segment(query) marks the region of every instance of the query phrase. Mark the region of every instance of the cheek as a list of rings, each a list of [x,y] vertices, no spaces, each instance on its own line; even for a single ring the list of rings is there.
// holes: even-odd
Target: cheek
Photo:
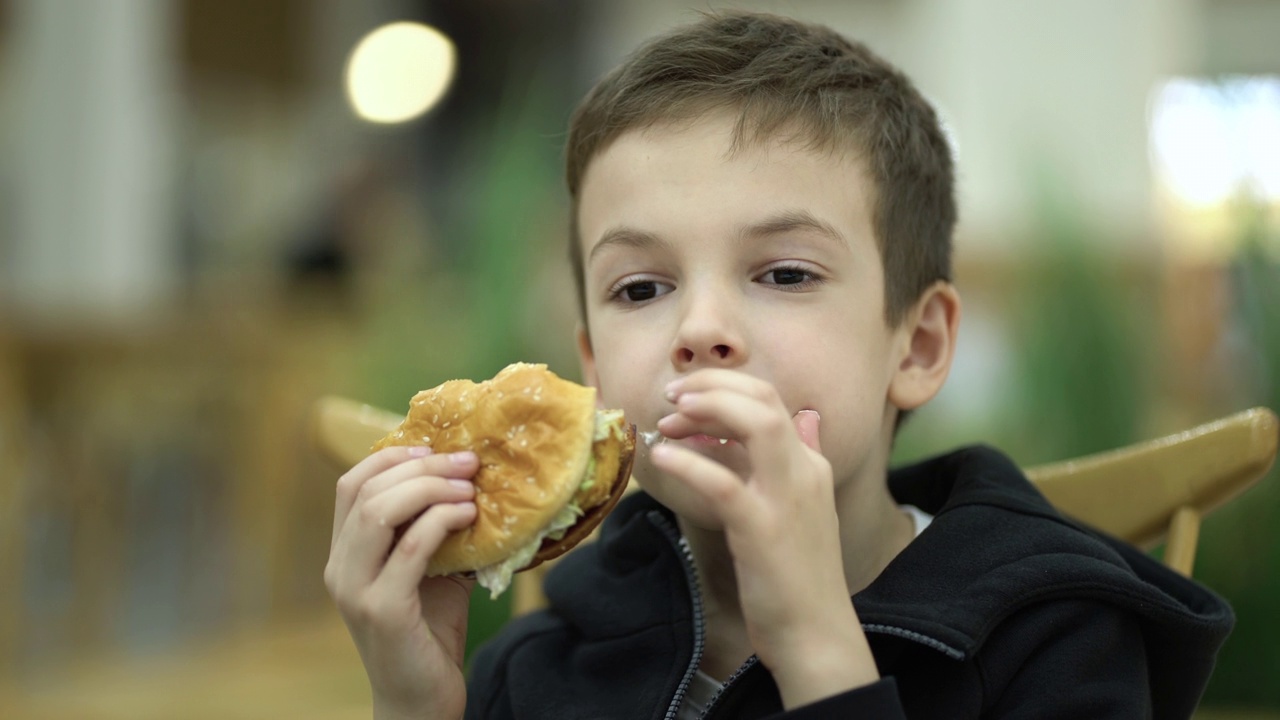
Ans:
[[[658,376],[656,362],[662,359],[664,352],[653,340],[627,332],[619,324],[601,330],[595,337],[595,361],[600,384],[601,398],[610,406],[628,409],[639,394],[648,391],[647,379]]]

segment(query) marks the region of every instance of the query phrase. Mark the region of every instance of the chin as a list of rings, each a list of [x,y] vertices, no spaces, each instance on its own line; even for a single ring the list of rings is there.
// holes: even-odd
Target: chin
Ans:
[[[639,468],[639,462],[633,475],[636,482],[643,490],[684,521],[704,530],[723,531],[723,525],[711,510],[710,502],[684,484],[680,479],[662,474],[651,467]]]

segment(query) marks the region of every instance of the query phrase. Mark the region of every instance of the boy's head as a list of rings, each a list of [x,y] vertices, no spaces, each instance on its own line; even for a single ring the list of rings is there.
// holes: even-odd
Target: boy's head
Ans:
[[[581,312],[585,318],[582,242],[578,214],[583,180],[588,166],[598,153],[624,133],[664,122],[690,120],[710,112],[727,111],[735,114],[735,142],[739,147],[781,137],[815,150],[852,153],[861,160],[873,183],[873,221],[886,279],[885,320],[895,326],[924,290],[938,280],[951,280],[952,231],[957,217],[951,152],[935,112],[905,76],[865,47],[827,28],[769,15],[733,13],[712,15],[649,42],[597,84],[577,107],[568,130],[566,176],[571,199],[570,252]]]
[[[573,197],[574,261],[584,316],[579,342],[586,377],[609,407],[620,407],[644,430],[673,409],[662,390],[668,381],[708,368],[728,368],[767,382],[786,411],[818,410],[824,450],[840,482],[882,466],[897,417],[928,400],[943,383],[953,352],[959,301],[947,281],[954,209],[949,151],[932,112],[904,78],[865,50],[828,31],[766,16],[715,16],[652,43],[593,90],[574,117],[569,143],[569,185]],[[641,461],[634,472],[647,489],[681,513],[698,511]],[[732,469],[744,462],[743,448],[713,444],[702,449]]]

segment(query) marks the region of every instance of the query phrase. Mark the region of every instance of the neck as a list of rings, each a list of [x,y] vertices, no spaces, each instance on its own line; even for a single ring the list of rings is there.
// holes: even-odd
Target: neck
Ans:
[[[699,579],[705,629],[705,646],[699,669],[720,681],[726,680],[754,651],[747,637],[731,555],[722,532],[706,530],[689,524],[681,518],[678,524],[688,543]]]
[[[849,594],[854,596],[873,582],[896,556],[915,538],[914,522],[889,493],[887,471],[893,436],[894,414],[886,410],[882,440],[863,461],[853,475],[837,485],[835,501],[839,519],[844,571]]]

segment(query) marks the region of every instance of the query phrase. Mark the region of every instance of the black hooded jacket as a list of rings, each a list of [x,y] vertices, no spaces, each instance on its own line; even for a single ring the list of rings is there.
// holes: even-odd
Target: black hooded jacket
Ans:
[[[971,447],[890,473],[893,497],[935,515],[934,521],[853,601],[883,678],[879,682],[783,713],[775,683],[764,666],[749,658],[713,701],[705,717],[714,718],[1188,718],[1194,710],[1234,619],[1229,606],[1214,593],[1162,566],[1134,548],[1061,517],[1006,457],[988,447]],[[573,551],[549,575],[545,585],[551,609],[517,619],[477,654],[469,681],[467,718],[632,718],[675,719],[675,710],[698,663],[704,639],[696,573],[671,513],[641,492],[624,500],[606,522],[599,541]]]

